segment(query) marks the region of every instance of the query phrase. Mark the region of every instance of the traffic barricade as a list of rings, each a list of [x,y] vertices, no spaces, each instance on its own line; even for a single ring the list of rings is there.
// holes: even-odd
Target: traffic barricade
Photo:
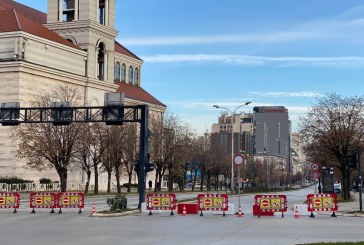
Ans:
[[[198,197],[198,205],[200,212],[200,216],[203,216],[203,211],[223,211],[223,216],[225,216],[225,211],[228,211],[228,195],[226,194],[199,194]]]
[[[179,203],[177,206],[177,213],[180,214],[185,214],[183,215],[192,214],[198,214],[198,207],[197,203]]]
[[[281,212],[282,214],[282,219],[284,216],[284,212],[287,212],[287,200],[286,195],[255,195],[255,204],[258,208],[257,212],[259,219],[261,215],[262,214],[272,212]]]
[[[0,208],[14,208],[14,209],[13,213],[17,213],[17,209],[19,208],[20,204],[20,194],[16,192],[10,192],[12,193],[4,192],[0,192]]]
[[[81,214],[82,212],[82,210],[80,209],[84,208],[84,193],[82,192],[61,192],[57,194],[57,207],[59,208],[59,212],[57,213],[62,213],[62,208],[79,208],[79,212],[77,213]]]
[[[55,213],[53,208],[57,208],[57,193],[49,192],[31,192],[30,195],[30,208],[32,208],[32,209],[31,213],[35,213],[35,208],[49,208],[51,209],[50,213]]]
[[[312,215],[308,216],[314,218],[315,216],[313,213],[315,211],[332,211],[332,213],[331,217],[336,217],[335,211],[339,210],[338,209],[337,200],[337,195],[335,194],[309,194],[307,195],[307,199],[308,211],[312,213],[311,214]]]
[[[171,194],[173,193],[167,194],[148,193],[146,197],[146,207],[148,211],[149,209],[149,215],[153,215],[152,210],[169,210],[171,211],[170,216],[174,215],[173,210],[175,210],[177,206],[176,203],[176,194]]]

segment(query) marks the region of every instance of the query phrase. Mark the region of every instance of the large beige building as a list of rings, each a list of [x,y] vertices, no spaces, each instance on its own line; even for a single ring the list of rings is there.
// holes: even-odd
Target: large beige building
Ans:
[[[64,84],[76,86],[82,92],[85,105],[104,105],[104,92],[125,92],[125,104],[148,104],[152,113],[162,115],[166,106],[142,88],[142,60],[115,40],[119,32],[115,28],[115,0],[48,0],[48,14],[44,13],[11,0],[0,0],[0,102],[15,102],[19,101],[22,107],[27,106],[34,96],[45,90]],[[17,142],[10,142],[7,127],[0,127],[0,176],[16,176],[37,181],[42,177],[49,177],[51,173],[32,170],[26,168],[25,160],[16,159]],[[82,174],[72,172],[69,180],[70,184],[79,184],[82,180]]]

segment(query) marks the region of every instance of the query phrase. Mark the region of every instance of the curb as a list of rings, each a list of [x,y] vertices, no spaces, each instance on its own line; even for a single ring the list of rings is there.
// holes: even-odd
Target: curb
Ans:
[[[88,215],[91,217],[118,217],[130,215],[135,214],[139,214],[140,212],[140,210],[136,209],[137,210],[133,210],[119,213],[98,213]]]

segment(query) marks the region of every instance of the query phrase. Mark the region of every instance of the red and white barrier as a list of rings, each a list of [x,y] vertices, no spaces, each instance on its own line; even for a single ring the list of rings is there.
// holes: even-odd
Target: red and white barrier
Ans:
[[[17,213],[17,210],[15,209],[18,209],[20,205],[20,194],[16,192],[6,193],[8,192],[0,192],[0,208],[14,208],[14,209],[13,213]]]
[[[199,194],[198,197],[198,205],[200,212],[201,210],[200,216],[204,216],[202,211],[223,211],[223,216],[225,216],[225,211],[228,211],[228,195],[226,194]]]
[[[148,211],[149,209],[149,215],[152,215],[152,210],[169,210],[171,211],[171,215],[174,215],[173,210],[175,210],[177,206],[176,203],[176,194],[164,194],[148,193],[146,197],[146,207]]]

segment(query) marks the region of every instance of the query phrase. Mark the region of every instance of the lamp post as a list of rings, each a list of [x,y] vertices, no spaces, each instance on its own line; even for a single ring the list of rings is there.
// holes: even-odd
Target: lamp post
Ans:
[[[273,126],[277,126],[278,128],[278,139],[276,139],[278,142],[278,154],[280,154],[280,122],[267,126],[265,120],[263,123],[263,134],[264,138],[263,143],[263,154],[266,155],[267,155],[269,151],[268,144],[268,128]],[[267,186],[269,189],[269,159],[267,159],[267,167],[266,171],[267,177]],[[256,122],[257,125],[261,125],[261,123],[260,122]],[[265,157],[264,159],[266,159]]]
[[[234,121],[234,115],[237,109],[241,108],[240,107],[248,105],[252,103],[253,102],[248,101],[243,104],[237,107],[233,110],[233,112],[227,108],[216,105],[213,105],[213,107],[219,109],[223,109],[229,112],[231,116],[231,173],[230,188],[232,194],[232,187],[234,175],[234,136],[233,127],[235,122]]]

